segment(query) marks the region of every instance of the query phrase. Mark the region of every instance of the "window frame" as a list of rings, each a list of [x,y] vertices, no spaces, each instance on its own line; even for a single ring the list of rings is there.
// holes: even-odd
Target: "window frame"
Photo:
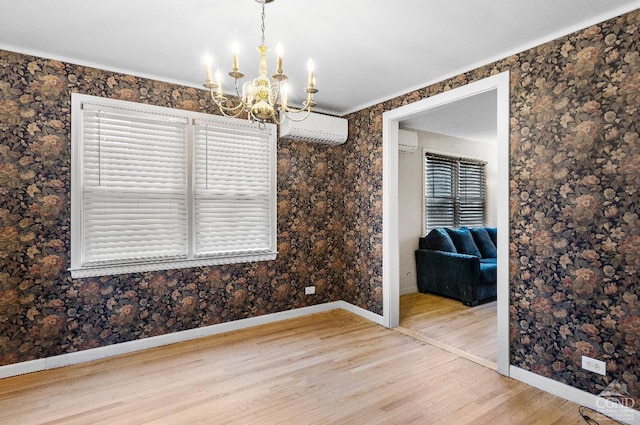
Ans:
[[[423,235],[435,228],[443,226],[428,226],[428,220],[427,171],[427,161],[428,157],[435,157],[455,164],[455,169],[453,173],[455,180],[452,184],[454,192],[453,207],[453,224],[447,227],[457,228],[461,227],[461,219],[460,215],[461,211],[460,188],[460,162],[482,165],[483,174],[483,184],[482,215],[482,227],[486,226],[487,222],[487,162],[481,159],[477,158],[458,156],[453,154],[438,152],[426,149],[423,149],[422,156],[423,185],[422,192],[423,205],[422,214],[422,219]]]
[[[73,278],[79,278],[205,266],[274,260],[277,255],[277,177],[276,173],[277,139],[277,127],[273,124],[258,125],[245,120],[171,108],[137,103],[82,94],[72,93],[71,100],[71,262],[70,270]],[[187,230],[185,251],[186,259],[139,261],[123,261],[115,264],[86,266],[84,256],[85,218],[83,208],[83,198],[84,194],[83,179],[84,173],[82,104],[119,110],[131,114],[152,114],[158,116],[165,116],[169,119],[183,119],[187,120],[186,142],[186,184],[187,210],[186,214]],[[267,245],[258,252],[245,252],[228,255],[217,254],[205,256],[195,254],[196,227],[195,214],[195,183],[196,175],[195,126],[206,122],[244,131],[265,132],[260,134],[270,144],[265,155],[268,156],[269,188],[268,211],[264,220],[266,232],[263,236],[268,239]]]

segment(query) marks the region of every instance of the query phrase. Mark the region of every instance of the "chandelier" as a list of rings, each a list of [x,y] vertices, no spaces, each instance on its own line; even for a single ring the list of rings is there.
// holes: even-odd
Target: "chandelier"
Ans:
[[[289,88],[286,82],[288,78],[283,71],[282,62],[282,45],[278,42],[277,51],[277,65],[275,74],[268,78],[267,73],[267,54],[270,50],[265,44],[265,4],[274,0],[254,0],[262,5],[261,25],[261,43],[258,47],[260,58],[259,62],[258,77],[243,84],[241,93],[239,87],[239,82],[245,75],[240,71],[237,44],[233,49],[233,66],[228,75],[234,79],[236,101],[230,101],[224,94],[222,90],[222,76],[220,70],[216,71],[214,81],[211,70],[211,61],[210,57],[205,58],[206,66],[206,80],[204,85],[209,91],[212,99],[224,116],[237,117],[244,113],[251,122],[256,121],[260,123],[273,122],[280,125],[285,117],[293,121],[302,121],[308,117],[311,110],[316,104],[313,99],[313,95],[317,93],[313,62],[310,58],[307,65],[308,71],[308,81],[305,90],[307,97],[299,109],[288,105]]]

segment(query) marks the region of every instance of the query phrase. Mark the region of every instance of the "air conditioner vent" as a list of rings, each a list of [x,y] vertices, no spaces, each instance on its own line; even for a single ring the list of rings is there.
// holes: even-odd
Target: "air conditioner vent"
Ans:
[[[399,129],[398,138],[398,144],[399,152],[409,153],[413,152],[417,149],[418,141],[418,136],[416,132],[407,130]]]
[[[296,122],[286,119],[280,126],[280,137],[284,139],[300,141],[305,141],[324,144],[337,145],[343,144],[347,140],[348,134],[348,123],[347,119],[314,113],[312,113],[304,121]],[[299,116],[303,116],[302,112]]]

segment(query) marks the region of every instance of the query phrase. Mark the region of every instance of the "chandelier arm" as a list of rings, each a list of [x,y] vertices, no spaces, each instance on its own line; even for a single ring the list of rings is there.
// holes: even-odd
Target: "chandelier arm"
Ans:
[[[240,104],[232,108],[225,106],[219,101],[215,97],[211,92],[211,97],[214,103],[218,108],[223,115],[227,117],[231,117],[235,118],[239,116],[244,110],[244,104]]]
[[[271,118],[274,124],[275,123],[276,125],[280,125],[284,122],[284,118],[285,116],[283,111],[283,117],[281,120],[278,113],[277,114],[278,109],[276,108],[274,108],[274,113],[273,113]]]
[[[308,118],[311,112],[311,108],[310,106],[305,109],[298,109],[292,108],[293,110],[292,112],[289,107],[287,110],[282,110],[283,115],[288,119],[291,121],[295,122],[299,122],[303,121]],[[301,118],[294,118],[287,112],[301,113],[305,112],[305,115]]]
[[[238,114],[246,110],[242,107],[245,105],[238,105],[235,107],[228,107],[223,105],[223,104],[216,100],[214,100],[215,103],[222,112],[235,114],[238,110]],[[236,116],[238,115],[233,115]]]
[[[238,83],[239,79],[235,79],[234,85],[235,87],[235,91],[237,98],[241,100],[241,104],[245,106],[246,106],[246,103],[244,101],[242,96],[239,91]]]
[[[282,107],[280,104],[280,108],[283,112],[287,112],[300,113],[308,111],[311,109],[311,106],[306,100],[301,108],[290,107],[288,104],[286,107]]]
[[[210,92],[211,97],[214,102],[219,108],[224,109],[228,111],[235,111],[239,109],[243,109],[246,105],[242,102],[236,106],[234,107],[229,107],[224,105],[224,102],[229,99],[225,98],[224,97],[222,101],[221,101],[217,99],[217,95],[214,95],[213,92]]]
[[[222,115],[226,117],[236,118],[239,117],[244,110],[240,110],[236,113],[229,113],[223,109],[219,107],[219,109]]]

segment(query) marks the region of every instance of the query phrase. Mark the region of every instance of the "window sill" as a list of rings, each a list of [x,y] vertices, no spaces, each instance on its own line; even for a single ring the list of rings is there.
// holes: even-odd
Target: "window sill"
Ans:
[[[277,253],[264,253],[260,254],[249,254],[244,256],[222,257],[202,259],[183,260],[163,262],[142,263],[122,265],[119,266],[115,265],[70,269],[72,278],[76,279],[82,278],[123,274],[147,272],[165,270],[195,267],[199,267],[228,264],[267,261],[276,259]]]

